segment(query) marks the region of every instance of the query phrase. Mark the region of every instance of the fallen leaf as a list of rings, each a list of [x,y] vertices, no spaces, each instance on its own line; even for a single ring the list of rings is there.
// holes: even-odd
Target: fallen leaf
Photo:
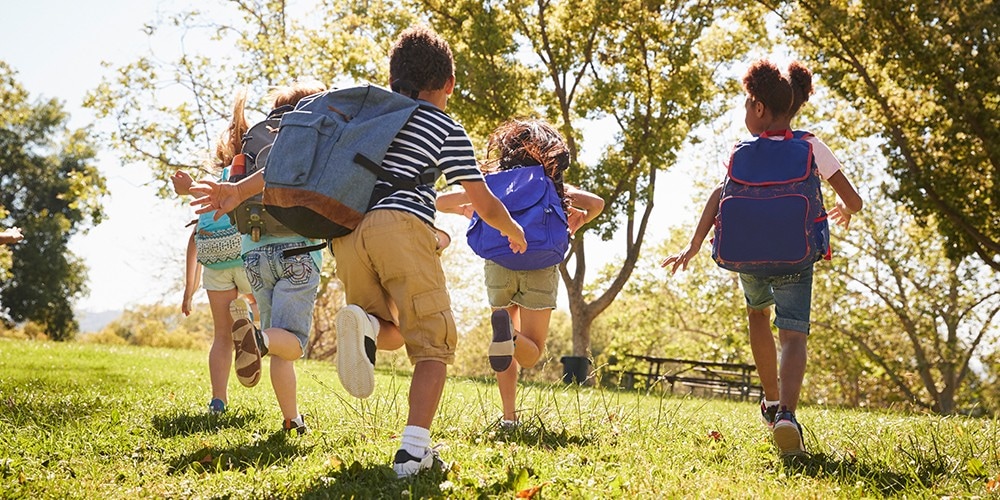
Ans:
[[[996,478],[989,480],[986,486],[986,491],[990,493],[1000,493],[1000,474],[998,474]]]
[[[714,440],[715,441],[720,441],[723,439],[723,435],[719,431],[713,430],[708,433],[708,437]]]
[[[517,498],[521,498],[532,499],[535,495],[539,493],[543,487],[550,483],[546,482],[540,485],[523,490],[519,491],[515,496]]]
[[[213,459],[213,458],[212,454],[206,454],[203,458],[199,460],[200,462],[204,464],[211,463]]]

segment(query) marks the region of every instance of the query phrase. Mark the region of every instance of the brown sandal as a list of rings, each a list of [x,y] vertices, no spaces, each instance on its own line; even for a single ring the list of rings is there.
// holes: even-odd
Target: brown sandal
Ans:
[[[253,387],[259,382],[261,375],[261,353],[257,343],[255,326],[246,319],[239,319],[233,325],[232,333],[235,346],[235,369],[237,378],[241,384],[247,387]]]

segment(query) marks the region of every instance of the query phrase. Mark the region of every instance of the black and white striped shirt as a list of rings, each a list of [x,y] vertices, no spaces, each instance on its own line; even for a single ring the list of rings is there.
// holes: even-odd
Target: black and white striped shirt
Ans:
[[[444,175],[448,185],[454,185],[464,181],[483,181],[483,176],[478,167],[471,141],[463,127],[442,111],[430,105],[418,109],[392,142],[382,164],[385,170],[394,176],[405,179],[415,179],[428,168],[436,168]],[[392,209],[413,213],[429,224],[434,224],[436,192],[433,185],[423,184],[412,190],[406,189],[396,191],[375,204],[372,209]],[[379,180],[377,188],[385,188],[389,184]]]

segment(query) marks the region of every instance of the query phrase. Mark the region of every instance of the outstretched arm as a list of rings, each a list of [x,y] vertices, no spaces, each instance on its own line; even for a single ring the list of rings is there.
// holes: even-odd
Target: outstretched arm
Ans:
[[[186,172],[178,169],[170,178],[175,193],[182,196],[191,194],[190,192],[190,188],[194,183],[193,178]]]
[[[11,244],[19,242],[23,240],[23,235],[19,227],[11,227],[0,232],[0,244]]]
[[[508,238],[511,250],[515,253],[522,253],[526,250],[527,246],[523,228],[515,221],[511,217],[508,211],[499,199],[494,195],[484,181],[463,181],[461,184],[472,207],[486,223],[495,228],[504,236]]]
[[[722,188],[722,184],[719,184],[712,192],[707,202],[704,207],[694,234],[687,248],[676,254],[668,257],[661,263],[661,267],[671,266],[671,274],[675,273],[678,267],[686,270],[688,262],[697,254],[709,232],[713,226],[716,215],[718,214],[719,204]]]
[[[232,211],[244,201],[254,195],[263,192],[264,188],[263,170],[260,170],[236,183],[209,181],[211,180],[202,181],[191,186],[190,191],[194,196],[201,196],[190,203],[201,208],[196,209],[197,215],[213,211],[217,212],[214,217],[217,221],[224,214]]]
[[[452,192],[438,195],[436,202],[436,209],[442,212],[463,215],[467,218],[471,218],[474,211],[465,190]]]

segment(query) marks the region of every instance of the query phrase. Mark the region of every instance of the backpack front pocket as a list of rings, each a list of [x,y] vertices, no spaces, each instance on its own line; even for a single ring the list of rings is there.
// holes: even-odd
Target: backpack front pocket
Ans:
[[[326,138],[337,133],[338,123],[326,116],[316,113],[291,111],[282,116],[277,139],[271,149],[265,167],[265,182],[287,186],[300,186],[309,182],[309,173],[315,167],[322,168],[329,153],[326,149],[334,142]]]

